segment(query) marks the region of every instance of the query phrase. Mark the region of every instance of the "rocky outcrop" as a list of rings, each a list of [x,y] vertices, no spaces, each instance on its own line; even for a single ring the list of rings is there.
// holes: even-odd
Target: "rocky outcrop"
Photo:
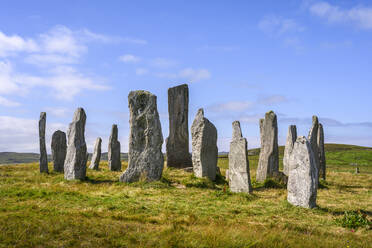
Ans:
[[[111,171],[119,171],[121,170],[121,166],[120,151],[121,150],[120,143],[118,140],[118,129],[116,124],[112,125],[111,135],[110,136],[108,146],[108,166]]]
[[[248,193],[252,192],[252,187],[250,177],[249,163],[248,159],[247,148],[247,139],[243,138],[239,121],[234,121],[232,124],[233,129],[233,133],[232,140],[230,143],[229,162],[229,168],[227,174],[229,181],[229,187],[232,192],[243,192]]]
[[[89,168],[95,170],[99,170],[99,166],[101,155],[101,148],[102,140],[99,136],[96,140],[93,153],[91,160],[91,162]]]
[[[289,160],[289,174],[287,188],[288,193],[287,198],[288,202],[293,205],[308,208],[314,208],[316,205],[317,191],[318,183],[317,179],[318,175],[318,171],[315,162],[315,156],[312,150],[311,145],[307,139],[303,135],[302,137],[298,137],[295,143],[291,154]]]
[[[163,141],[161,126],[157,109],[157,100],[156,96],[146,91],[131,91],[128,97],[130,116],[130,134],[129,141],[128,164],[128,169],[120,176],[120,181],[125,182],[133,182],[138,181],[141,179],[149,181],[158,180],[161,178],[164,165],[164,161],[163,154],[161,150]]]
[[[53,164],[54,171],[59,172],[64,172],[64,163],[66,156],[67,143],[66,142],[66,136],[65,132],[58,130],[53,133],[52,137],[51,148],[52,152]]]
[[[192,142],[192,160],[194,173],[196,177],[207,177],[211,180],[215,180],[217,171],[217,160],[218,156],[217,139],[217,129],[208,119],[204,117],[204,113],[203,109],[199,109],[197,114],[194,120],[191,128]]]
[[[270,111],[265,114],[265,118],[260,120],[260,128],[261,148],[259,157],[259,161],[256,176],[256,181],[261,182],[268,178],[273,176],[273,173],[279,171],[279,160],[278,139],[278,135],[277,118],[274,112]]]
[[[169,123],[169,136],[166,140],[166,144],[167,166],[170,167],[180,168],[184,168],[188,167],[192,165],[191,156],[189,152],[189,142],[188,119],[188,115],[189,93],[187,84],[184,84],[168,89],[168,101]]]
[[[323,125],[319,123],[318,130],[317,138],[317,142],[319,158],[319,177],[323,179],[324,181],[326,178],[326,161],[324,145],[324,134]]]
[[[294,144],[297,138],[297,130],[296,125],[290,125],[288,129],[287,139],[286,142],[284,151],[283,164],[283,173],[288,176],[289,174],[289,157],[291,152],[292,152]]]
[[[46,120],[46,114],[45,112],[41,112],[39,122],[39,135],[40,155],[40,172],[43,173],[48,173],[48,164],[47,155],[45,138]]]
[[[71,180],[78,179],[83,180],[86,176],[86,165],[88,156],[86,143],[85,140],[85,132],[86,116],[85,112],[83,108],[78,108],[75,112],[72,122],[70,123],[67,135],[68,137],[67,153],[64,165],[64,176],[66,180]]]

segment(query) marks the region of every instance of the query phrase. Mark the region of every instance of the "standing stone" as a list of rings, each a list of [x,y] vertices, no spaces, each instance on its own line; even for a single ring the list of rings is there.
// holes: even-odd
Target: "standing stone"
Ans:
[[[318,139],[318,135],[319,123],[318,118],[317,116],[313,116],[312,119],[312,126],[310,130],[308,135],[308,139],[311,145],[312,150],[315,156],[315,163],[318,171],[318,173],[320,168],[319,159]],[[319,180],[319,176],[318,174],[317,180]]]
[[[232,123],[233,131],[233,135],[231,143],[230,141],[229,164],[229,169],[227,174],[229,179],[229,187],[232,192],[243,192],[248,193],[252,192],[252,188],[251,184],[250,175],[249,164],[247,150],[247,141],[244,137],[243,139],[239,120]]]
[[[288,129],[287,139],[286,142],[284,151],[283,164],[283,172],[287,177],[289,174],[289,157],[291,152],[292,152],[295,141],[296,143],[297,136],[297,132],[296,125],[290,125]]]
[[[319,155],[319,177],[321,177],[324,181],[326,178],[326,162],[324,144],[324,132],[323,127],[321,123],[319,123],[317,138],[317,143]]]
[[[101,146],[102,140],[99,136],[96,140],[92,157],[91,162],[89,168],[94,170],[98,170],[99,168],[99,164],[101,156]]]
[[[318,184],[317,180],[318,172],[315,162],[315,156],[312,150],[311,145],[307,139],[303,136],[298,137],[295,143],[291,154],[289,160],[289,174],[287,188],[288,193],[287,200],[290,204],[307,208],[313,208],[316,206],[317,190]]]
[[[278,134],[277,119],[276,114],[272,111],[265,113],[265,118],[260,120],[260,128],[261,148],[259,158],[259,160],[256,177],[256,181],[261,182],[265,180],[266,178],[273,177],[274,173],[279,171],[279,161],[278,138]]]
[[[130,92],[128,98],[130,114],[130,134],[129,141],[128,164],[128,169],[120,176],[120,181],[125,182],[133,182],[142,179],[149,181],[159,180],[161,178],[164,165],[164,159],[162,151],[163,136],[162,135],[161,125],[157,108],[157,97],[149,92],[140,90]]]
[[[40,154],[40,173],[48,173],[48,166],[47,155],[45,139],[46,119],[46,114],[45,112],[41,112],[39,122],[39,134]]]
[[[194,120],[191,128],[192,140],[192,160],[194,173],[196,177],[207,177],[212,181],[216,179],[217,165],[218,152],[217,143],[217,129],[208,119],[204,117],[204,112],[202,108],[198,110],[198,112]]]
[[[120,148],[120,143],[118,140],[118,129],[116,124],[112,125],[111,135],[110,135],[108,147],[108,166],[111,171],[120,171],[121,169]]]
[[[184,168],[188,167],[192,165],[191,157],[189,151],[189,142],[188,119],[188,115],[189,93],[187,84],[184,84],[168,89],[168,101],[169,123],[169,136],[166,140],[166,145],[167,163],[167,167]]]
[[[68,137],[67,153],[64,165],[64,176],[66,180],[71,180],[78,179],[83,180],[86,176],[86,165],[88,156],[84,133],[85,133],[86,114],[83,108],[78,108],[75,112],[72,122],[70,123],[67,135]]]
[[[51,146],[53,162],[53,167],[54,171],[59,172],[64,172],[64,163],[66,155],[67,144],[66,143],[66,136],[65,132],[58,130],[53,133],[52,138]]]

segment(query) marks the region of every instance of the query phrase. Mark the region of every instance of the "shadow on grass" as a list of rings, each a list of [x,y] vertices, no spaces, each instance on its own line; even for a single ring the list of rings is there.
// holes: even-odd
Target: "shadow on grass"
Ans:
[[[102,179],[96,179],[87,177],[81,182],[85,182],[93,184],[103,184],[116,183],[120,182],[118,180]]]
[[[339,216],[344,215],[344,212],[345,214],[346,210],[335,210],[329,209],[331,208],[317,206],[317,208],[316,209],[321,212],[328,213],[329,213],[335,216]],[[363,214],[368,215],[366,216],[372,217],[372,212],[370,211],[365,210],[361,209],[358,209],[360,210],[356,210]]]

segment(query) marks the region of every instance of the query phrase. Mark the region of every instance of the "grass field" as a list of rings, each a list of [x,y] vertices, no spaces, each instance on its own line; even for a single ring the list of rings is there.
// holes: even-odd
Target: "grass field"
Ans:
[[[0,247],[336,247],[341,248],[372,247],[372,230],[364,227],[354,229],[341,227],[337,221],[343,217],[345,211],[359,210],[372,220],[372,149],[342,145],[326,145],[326,151],[328,169],[326,182],[322,182],[323,187],[318,190],[318,208],[310,210],[291,206],[286,201],[286,190],[282,188],[266,188],[261,184],[255,183],[255,175],[258,159],[257,155],[249,156],[254,191],[252,195],[230,193],[222,175],[215,183],[204,179],[198,179],[183,170],[165,169],[161,181],[148,183],[142,182],[129,184],[119,183],[118,178],[122,172],[112,172],[107,170],[107,164],[102,161],[100,171],[87,170],[87,181],[65,181],[62,174],[53,173],[40,175],[37,163],[0,166]],[[218,162],[223,175],[228,166],[227,157],[221,157]],[[349,163],[359,163],[361,174],[354,174],[354,167]],[[123,161],[123,171],[128,165]]]

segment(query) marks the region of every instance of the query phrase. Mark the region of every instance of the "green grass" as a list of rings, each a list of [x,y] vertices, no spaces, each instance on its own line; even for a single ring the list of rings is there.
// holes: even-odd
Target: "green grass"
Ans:
[[[369,247],[372,242],[372,231],[364,226],[354,229],[341,226],[345,213],[361,213],[370,222],[372,218],[372,151],[365,148],[331,145],[327,151],[328,164],[327,181],[322,182],[322,188],[318,190],[318,208],[310,210],[292,206],[286,202],[286,188],[266,188],[263,183],[255,183],[255,174],[259,156],[249,156],[254,193],[252,195],[231,193],[223,176],[215,182],[197,178],[190,173],[175,169],[165,169],[161,181],[148,183],[143,181],[131,184],[119,183],[118,178],[121,173],[108,171],[106,162],[102,162],[100,171],[87,170],[87,181],[65,181],[62,174],[54,173],[40,175],[37,163],[0,166],[0,247],[346,247]],[[354,162],[354,152],[358,155],[362,165],[360,174],[354,174],[354,168],[349,164]],[[219,158],[218,164],[223,175],[228,167],[227,156]],[[364,223],[360,216],[350,216],[344,221],[352,223]],[[128,165],[123,161],[123,171]],[[52,163],[48,169],[52,171]]]

